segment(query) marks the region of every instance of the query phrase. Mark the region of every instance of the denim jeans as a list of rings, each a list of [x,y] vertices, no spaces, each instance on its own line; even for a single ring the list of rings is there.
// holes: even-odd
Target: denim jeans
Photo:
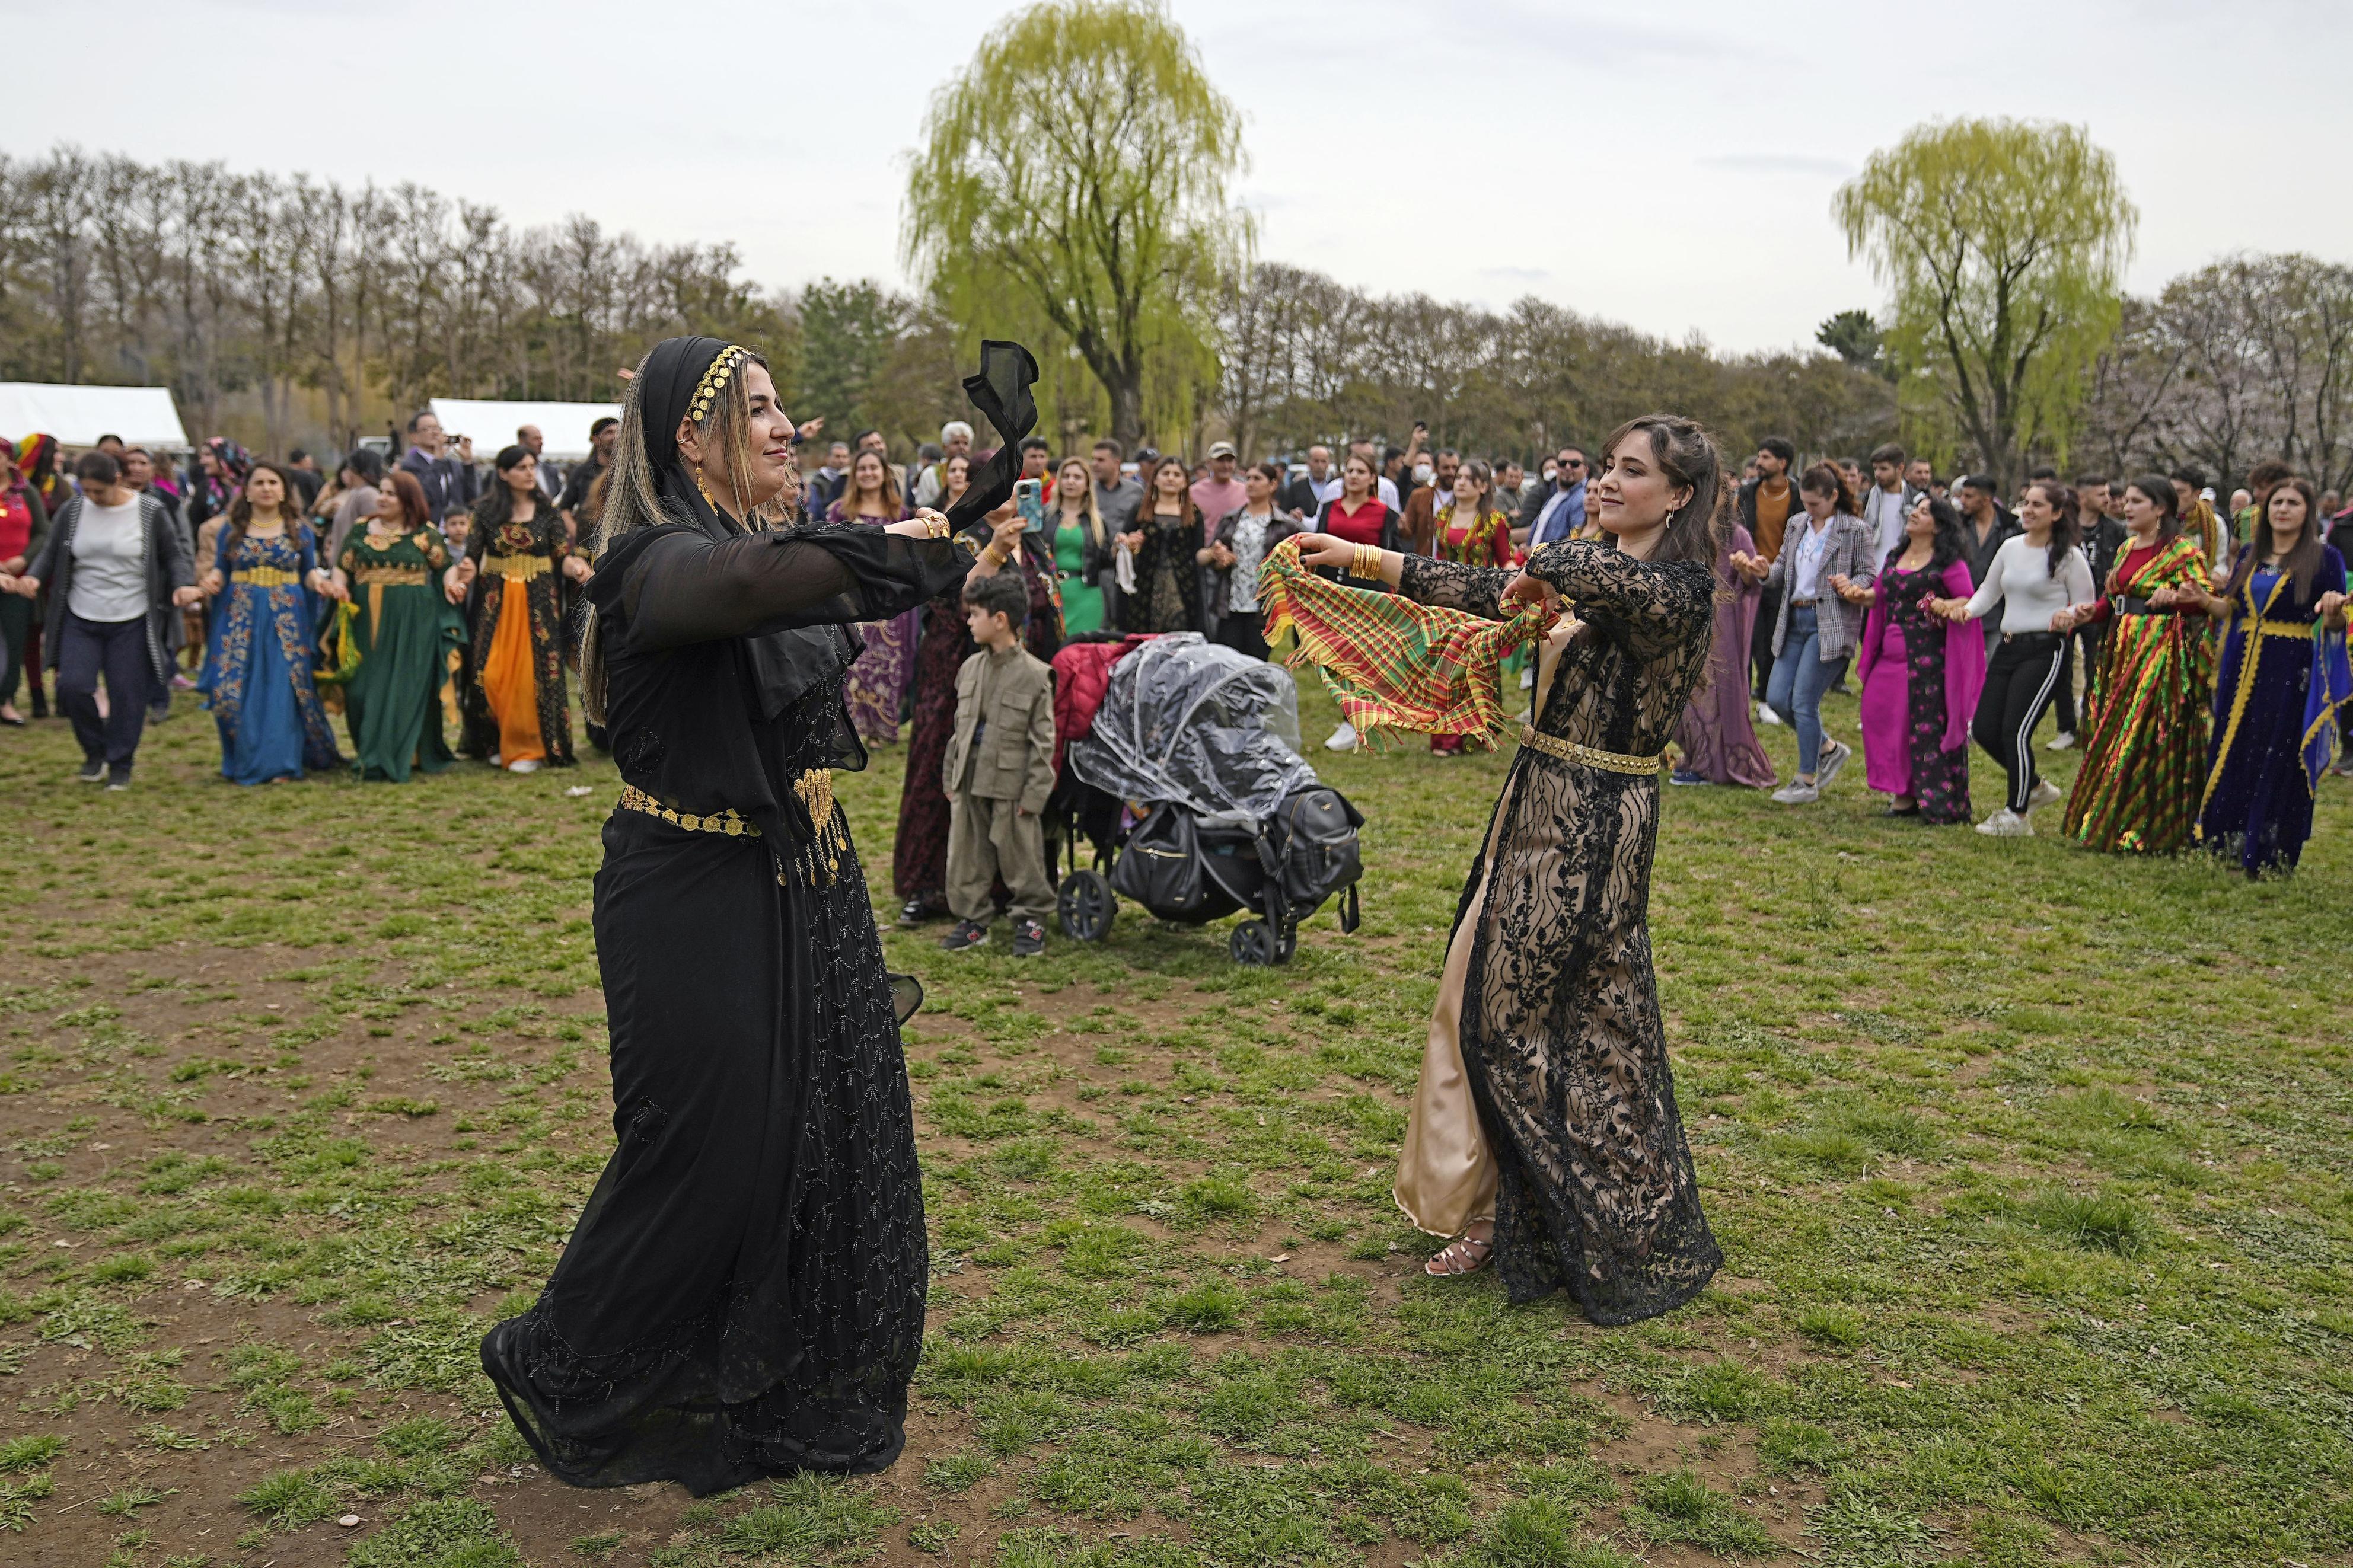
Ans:
[[[1765,701],[1769,708],[1797,731],[1800,775],[1813,775],[1823,738],[1820,716],[1820,700],[1841,668],[1841,661],[1820,658],[1817,610],[1812,605],[1792,606],[1780,651],[1770,672]]]

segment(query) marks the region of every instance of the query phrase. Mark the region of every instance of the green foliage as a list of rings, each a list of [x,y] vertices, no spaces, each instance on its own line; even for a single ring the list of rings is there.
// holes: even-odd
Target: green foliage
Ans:
[[[1730,1500],[1713,1490],[1695,1472],[1687,1468],[1638,1479],[1635,1488],[1638,1502],[1625,1511],[1629,1526],[1654,1542],[1686,1542],[1719,1553],[1767,1554],[1778,1548],[1771,1535]]]
[[[825,441],[851,439],[860,427],[880,423],[871,405],[873,393],[909,320],[908,303],[871,279],[839,282],[827,276],[803,288],[799,297],[799,317],[806,357],[800,400],[791,411],[797,420],[822,416],[828,422]]]
[[[832,1477],[807,1474],[771,1486],[772,1500],[730,1519],[720,1533],[721,1547],[729,1553],[797,1563],[809,1562],[817,1553],[867,1543],[895,1521],[898,1510],[875,1500],[868,1489]]]
[[[2137,214],[2125,194],[2112,157],[2076,126],[1992,119],[1935,122],[1915,128],[1893,148],[1877,152],[1835,197],[1834,212],[1853,255],[1866,254],[1894,298],[1885,344],[1899,370],[1906,415],[1946,452],[1960,440],[2009,489],[2019,480],[2030,448],[2063,448],[2086,387],[2085,374],[2116,329],[2123,270],[2129,258]]]
[[[420,1500],[394,1515],[378,1530],[353,1546],[346,1556],[347,1568],[522,1568],[523,1559],[486,1504],[470,1499],[448,1498]]]
[[[0,1442],[0,1474],[45,1467],[67,1447],[66,1439],[53,1435],[30,1435]]]
[[[2143,1212],[2129,1197],[2117,1193],[2086,1194],[2069,1191],[2051,1191],[2036,1200],[2027,1211],[2036,1224],[2087,1250],[2105,1251],[2126,1257],[2137,1255],[2154,1243],[2158,1233]]]
[[[1088,366],[1108,401],[1112,436],[1130,447],[1144,435],[1148,393],[1181,408],[1191,387],[1214,382],[1212,299],[1219,266],[1248,241],[1245,221],[1229,206],[1227,185],[1242,166],[1240,110],[1209,82],[1191,45],[1163,10],[1129,0],[1043,0],[1003,20],[985,39],[966,71],[935,95],[910,178],[902,243],[908,260],[954,319],[996,336],[1013,300],[1061,340],[1036,342],[1044,363],[1066,342]],[[1175,377],[1175,385],[1152,386],[1153,377]]]
[[[1818,327],[1814,341],[1836,353],[1844,363],[1883,374],[1888,369],[1883,351],[1883,335],[1870,311],[1852,308],[1825,319]]]

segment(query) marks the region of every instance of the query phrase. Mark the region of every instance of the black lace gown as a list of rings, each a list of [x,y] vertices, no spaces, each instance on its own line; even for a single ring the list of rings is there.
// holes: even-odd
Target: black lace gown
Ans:
[[[864,527],[744,536],[726,522],[638,531],[607,550],[589,587],[607,662],[611,747],[624,781],[680,814],[739,813],[758,833],[698,831],[634,809],[616,809],[607,823],[593,917],[608,1018],[617,1146],[541,1298],[484,1339],[481,1361],[522,1433],[557,1479],[586,1487],[676,1479],[699,1496],[804,1469],[860,1474],[888,1467],[902,1449],[906,1387],[919,1359],[929,1270],[920,1180],[901,1043],[866,884],[825,770],[864,761],[841,698],[841,678],[861,645],[832,628],[904,613],[963,577],[969,554]]]
[[[1467,879],[1457,918],[1480,909],[1458,1028],[1463,1065],[1482,1133],[1496,1163],[1495,1265],[1512,1300],[1525,1303],[1565,1288],[1597,1324],[1621,1324],[1667,1312],[1700,1292],[1722,1259],[1700,1208],[1693,1164],[1674,1100],[1646,923],[1661,786],[1658,775],[1616,773],[1523,745],[1509,770],[1482,855]],[[1710,661],[1715,582],[1705,563],[1649,564],[1599,542],[1564,542],[1538,549],[1525,569],[1556,587],[1586,626],[1560,656],[1535,726],[1545,735],[1616,753],[1651,757],[1663,750]],[[1417,601],[1503,619],[1499,594],[1512,573],[1407,556],[1401,590]]]

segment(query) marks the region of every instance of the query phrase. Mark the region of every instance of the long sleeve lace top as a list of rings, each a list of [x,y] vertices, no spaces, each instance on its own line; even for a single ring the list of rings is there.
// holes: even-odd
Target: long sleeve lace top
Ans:
[[[1561,656],[1535,727],[1545,734],[1609,751],[1646,756],[1664,750],[1686,703],[1706,672],[1713,629],[1715,575],[1704,562],[1655,563],[1634,559],[1603,542],[1565,542],[1540,547],[1523,569],[1554,586],[1583,626]],[[1400,590],[1418,602],[1504,619],[1500,595],[1515,573],[1409,555],[1404,562]]]

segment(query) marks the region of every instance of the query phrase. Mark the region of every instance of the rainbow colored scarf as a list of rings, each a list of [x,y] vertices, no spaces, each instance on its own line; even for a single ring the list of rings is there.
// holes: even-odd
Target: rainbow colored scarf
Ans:
[[[1499,665],[1514,649],[1540,637],[1550,617],[1529,608],[1501,623],[1462,611],[1420,605],[1397,595],[1346,587],[1317,576],[1301,562],[1296,538],[1279,543],[1261,566],[1259,591],[1265,639],[1271,645],[1286,631],[1297,637],[1286,663],[1316,665],[1349,723],[1366,737],[1394,736],[1398,731],[1466,736],[1490,745],[1506,721]]]

